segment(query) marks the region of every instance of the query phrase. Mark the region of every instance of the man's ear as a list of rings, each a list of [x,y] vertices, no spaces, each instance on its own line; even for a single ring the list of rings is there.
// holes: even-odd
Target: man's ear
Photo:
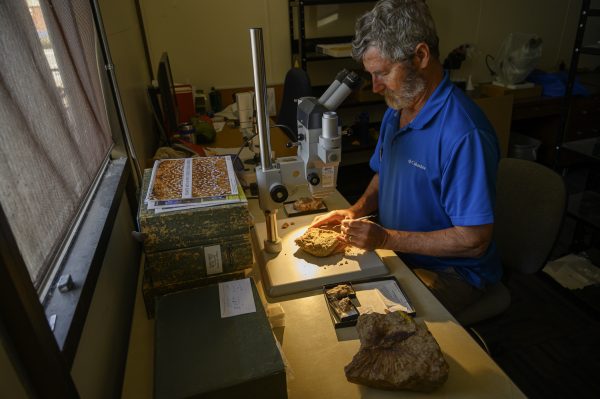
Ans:
[[[415,54],[416,64],[419,69],[424,69],[430,64],[431,60],[431,53],[429,48],[427,44],[423,42],[417,44],[415,50]]]

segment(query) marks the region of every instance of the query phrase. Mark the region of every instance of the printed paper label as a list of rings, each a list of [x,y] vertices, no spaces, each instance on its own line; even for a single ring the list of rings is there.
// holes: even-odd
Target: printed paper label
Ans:
[[[221,252],[220,245],[214,245],[210,246],[204,247],[204,252],[205,260],[207,275],[211,275],[220,273],[224,272],[223,271]]]

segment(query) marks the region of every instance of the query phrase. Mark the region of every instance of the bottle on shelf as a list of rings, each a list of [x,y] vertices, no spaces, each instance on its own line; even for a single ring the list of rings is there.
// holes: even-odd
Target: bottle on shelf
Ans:
[[[214,88],[216,87],[212,87],[210,93],[209,91],[209,96],[211,108],[212,112],[215,113],[221,111],[221,100],[220,93]]]
[[[208,98],[202,89],[199,89],[195,90],[194,100],[195,106],[195,113],[199,115],[203,115],[207,113]]]

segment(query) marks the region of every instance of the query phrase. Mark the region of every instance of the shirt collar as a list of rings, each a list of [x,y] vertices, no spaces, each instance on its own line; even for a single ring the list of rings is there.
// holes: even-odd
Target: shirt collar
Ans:
[[[442,80],[428,99],[423,107],[414,119],[407,125],[414,129],[423,129],[432,119],[442,107],[454,87],[453,83],[450,80],[448,72],[444,70],[444,75]]]

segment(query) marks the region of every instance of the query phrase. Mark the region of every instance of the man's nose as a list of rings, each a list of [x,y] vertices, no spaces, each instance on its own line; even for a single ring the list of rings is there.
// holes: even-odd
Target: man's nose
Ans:
[[[372,76],[372,91],[375,93],[381,93],[385,88],[385,86],[377,76]]]

